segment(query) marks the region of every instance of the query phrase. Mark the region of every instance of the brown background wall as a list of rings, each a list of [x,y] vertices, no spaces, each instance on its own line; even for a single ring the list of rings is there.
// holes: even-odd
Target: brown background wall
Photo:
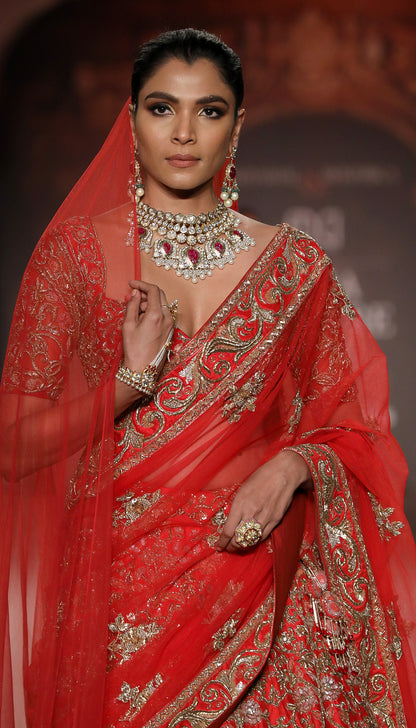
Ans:
[[[414,529],[416,525],[416,449],[413,444],[415,388],[413,373],[416,359],[415,293],[414,289],[416,200],[416,10],[413,0],[351,0],[346,7],[337,0],[290,2],[232,0],[199,4],[184,1],[140,3],[136,0],[59,2],[48,0],[10,1],[2,11],[0,38],[2,173],[0,191],[2,342],[3,347],[22,270],[43,227],[102,142],[128,92],[131,64],[139,43],[163,29],[193,24],[217,32],[242,55],[246,78],[248,119],[239,157],[243,207],[273,223],[283,218],[296,223],[318,238],[334,259],[345,285],[388,357],[392,386],[391,399],[394,430],[409,459],[410,469],[407,509]]]

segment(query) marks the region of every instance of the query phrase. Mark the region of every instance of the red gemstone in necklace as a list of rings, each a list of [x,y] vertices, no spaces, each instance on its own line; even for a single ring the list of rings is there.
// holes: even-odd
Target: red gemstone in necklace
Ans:
[[[166,255],[170,255],[170,254],[172,250],[172,246],[169,242],[165,242],[163,245],[163,249]]]
[[[233,234],[238,236],[241,240],[243,237],[243,235],[241,231],[236,229],[233,232]]]
[[[219,241],[216,241],[214,245],[215,250],[221,254],[225,251],[224,250],[225,247],[223,243]]]
[[[139,226],[138,228],[138,232],[139,236],[141,236],[145,234],[146,233],[146,229],[143,227]]]
[[[199,258],[199,254],[197,250],[192,248],[190,248],[187,254],[190,261],[194,267],[197,263]]]

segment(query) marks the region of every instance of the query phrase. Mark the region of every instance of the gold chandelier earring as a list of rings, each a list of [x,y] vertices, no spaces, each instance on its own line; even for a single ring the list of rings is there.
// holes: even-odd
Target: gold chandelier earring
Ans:
[[[138,151],[135,147],[135,192],[136,202],[139,202],[144,195],[145,194],[143,181],[141,176],[141,172],[139,158]]]
[[[236,177],[236,157],[237,147],[234,146],[231,151],[230,156],[230,160],[225,170],[224,179],[220,195],[220,197],[224,205],[228,208],[232,206],[233,202],[238,200],[239,194],[239,190]]]

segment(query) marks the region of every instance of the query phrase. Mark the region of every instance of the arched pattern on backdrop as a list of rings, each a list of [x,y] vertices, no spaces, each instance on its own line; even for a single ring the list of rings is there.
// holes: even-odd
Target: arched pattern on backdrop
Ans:
[[[19,280],[34,244],[45,224],[101,143],[128,92],[131,61],[140,42],[163,28],[195,24],[218,33],[241,53],[246,71],[248,123],[240,154],[240,179],[243,205],[273,222],[283,216],[316,235],[336,260],[343,280],[389,358],[395,433],[405,449],[411,468],[408,513],[416,528],[416,456],[412,443],[414,390],[412,376],[415,360],[415,331],[411,315],[416,300],[411,278],[415,263],[412,233],[415,228],[416,80],[416,22],[374,18],[304,9],[293,12],[281,4],[263,2],[241,14],[241,4],[231,0],[225,5],[215,1],[189,13],[189,4],[179,1],[170,7],[158,0],[148,9],[130,0],[116,4],[102,0],[99,15],[92,0],[65,3],[33,23],[12,48],[3,82],[0,156],[4,173],[0,191],[0,216],[4,225],[0,281],[3,348]]]

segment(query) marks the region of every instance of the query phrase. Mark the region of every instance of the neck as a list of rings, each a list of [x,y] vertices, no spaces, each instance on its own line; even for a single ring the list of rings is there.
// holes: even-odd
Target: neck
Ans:
[[[162,188],[152,189],[153,185],[145,185],[145,194],[141,200],[151,207],[165,212],[180,213],[187,215],[192,214],[197,215],[208,212],[214,209],[218,203],[218,197],[217,197],[211,184],[209,188],[187,191],[181,191]]]

